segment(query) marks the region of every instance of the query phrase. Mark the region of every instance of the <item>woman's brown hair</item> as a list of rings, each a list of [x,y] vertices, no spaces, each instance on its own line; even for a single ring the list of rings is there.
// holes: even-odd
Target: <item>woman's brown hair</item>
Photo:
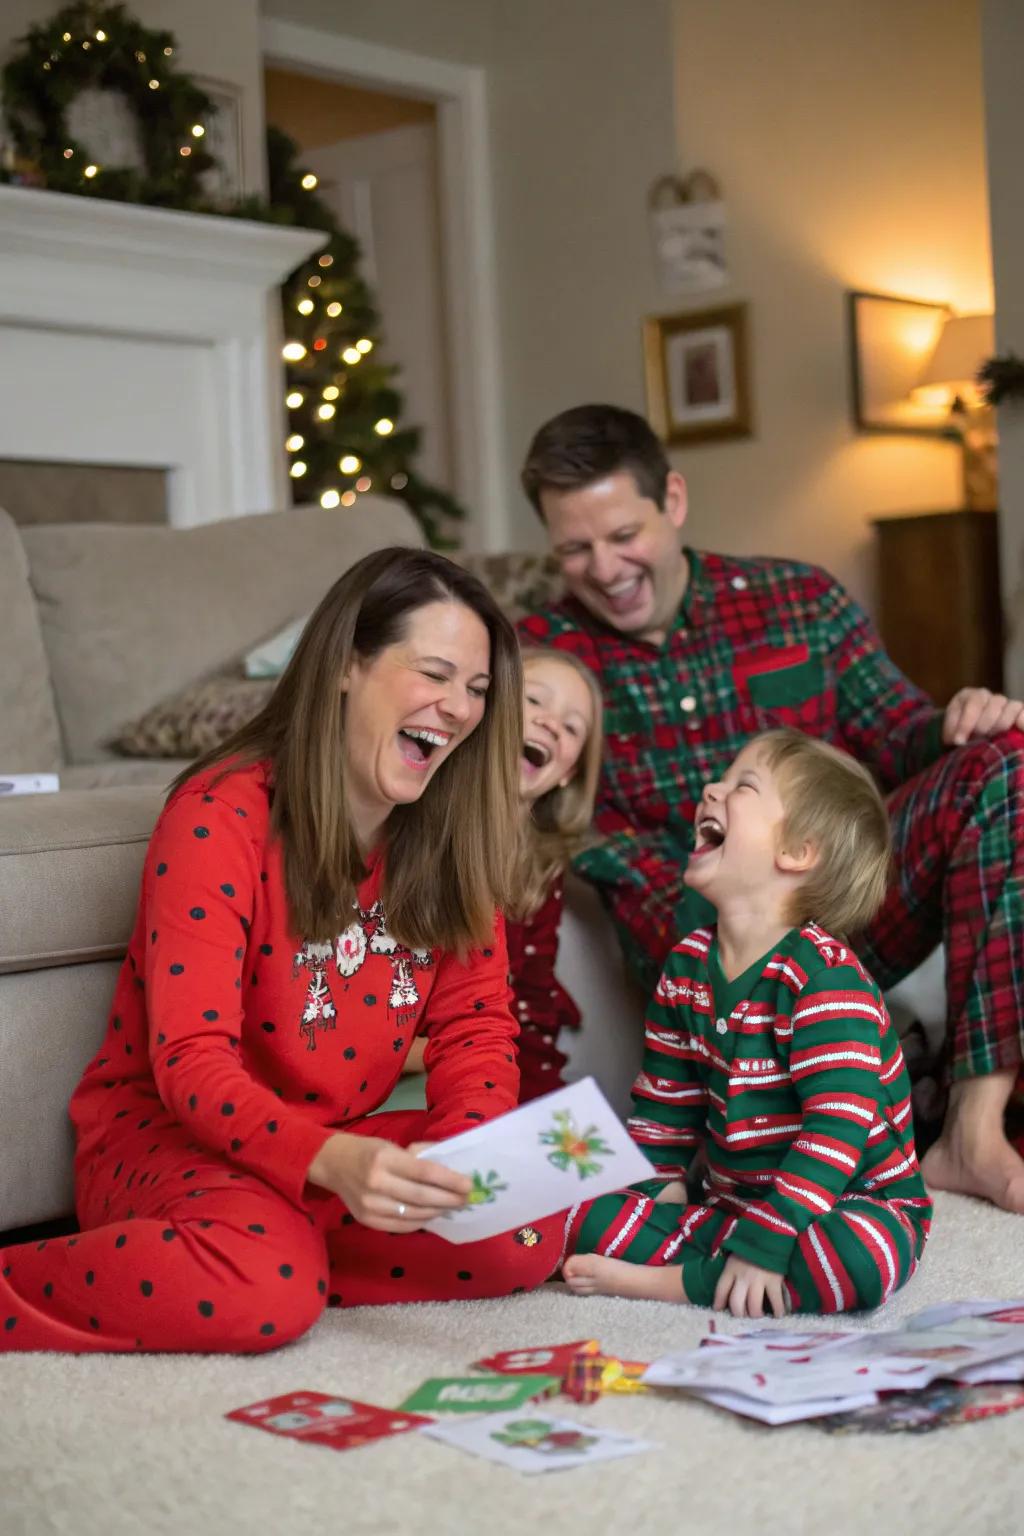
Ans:
[[[196,775],[222,763],[227,774],[235,767],[268,759],[273,782],[272,832],[281,839],[291,923],[299,939],[328,941],[351,924],[356,891],[366,872],[346,811],[343,682],[355,660],[368,661],[404,637],[411,613],[433,602],[458,602],[477,614],[490,640],[490,684],[480,725],[438,767],[417,802],[395,806],[384,825],[385,857],[381,895],[390,931],[406,945],[465,953],[472,945],[484,945],[493,937],[495,909],[512,902],[518,820],[518,764],[522,741],[522,672],[515,632],[483,584],[437,553],[388,547],[359,560],[331,588],[312,615],[268,703],[256,717],[174,780],[172,793]]]
[[[593,721],[571,779],[564,788],[557,784],[532,804],[527,815],[520,818],[520,851],[519,855],[520,889],[512,914],[521,920],[532,916],[542,904],[554,879],[589,841],[602,755],[602,697],[596,675],[572,653],[551,647],[524,647],[522,654],[524,680],[532,659],[552,660],[572,668],[587,684],[593,707]]]

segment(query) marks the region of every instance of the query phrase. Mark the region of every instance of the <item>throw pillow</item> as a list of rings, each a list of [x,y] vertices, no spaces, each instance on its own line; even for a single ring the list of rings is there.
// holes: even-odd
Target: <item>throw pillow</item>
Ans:
[[[282,674],[289,662],[308,619],[308,615],[291,622],[270,638],[262,642],[244,656],[244,670],[247,678],[277,678]]]
[[[112,749],[125,756],[139,758],[188,758],[197,756],[219,745],[235,731],[254,717],[267,702],[275,686],[274,680],[250,680],[233,676],[209,679],[193,685],[148,710],[140,719],[126,726],[110,744]]]

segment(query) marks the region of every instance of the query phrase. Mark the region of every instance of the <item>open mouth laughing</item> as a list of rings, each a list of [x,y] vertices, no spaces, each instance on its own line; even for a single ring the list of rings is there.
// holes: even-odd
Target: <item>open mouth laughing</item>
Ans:
[[[726,829],[718,818],[712,815],[700,816],[696,823],[696,841],[693,857],[703,856],[722,847],[726,836]]]
[[[625,614],[637,606],[644,594],[646,579],[645,572],[607,586],[597,588],[608,606],[615,614]]]
[[[522,764],[529,777],[535,775],[548,766],[552,757],[552,749],[546,744],[534,738],[527,738],[524,742],[522,753]]]
[[[437,750],[446,747],[451,739],[451,735],[427,727],[403,727],[398,731],[400,751],[404,761],[411,767],[421,770],[426,768]]]

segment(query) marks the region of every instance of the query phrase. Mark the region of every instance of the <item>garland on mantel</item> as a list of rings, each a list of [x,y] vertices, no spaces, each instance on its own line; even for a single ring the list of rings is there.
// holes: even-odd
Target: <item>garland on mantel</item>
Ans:
[[[79,0],[61,9],[49,22],[32,27],[3,71],[3,108],[15,152],[0,164],[0,181],[196,213],[211,213],[322,231],[327,238],[316,254],[289,276],[282,289],[289,430],[285,445],[294,500],[349,507],[370,490],[403,499],[434,547],[452,547],[453,528],[466,513],[451,495],[420,477],[414,468],[421,435],[417,428],[399,425],[403,401],[394,384],[398,369],[374,356],[379,342],[379,319],[371,293],[359,273],[359,246],[339,225],[330,206],[315,193],[318,177],[300,165],[298,145],[277,129],[268,128],[269,200],[249,196],[221,205],[211,201],[202,178],[217,162],[203,145],[214,104],[174,63],[177,42],[170,32],[145,28],[123,5]],[[89,90],[121,93],[137,122],[143,167],[104,166],[68,132],[68,113],[78,94]]]

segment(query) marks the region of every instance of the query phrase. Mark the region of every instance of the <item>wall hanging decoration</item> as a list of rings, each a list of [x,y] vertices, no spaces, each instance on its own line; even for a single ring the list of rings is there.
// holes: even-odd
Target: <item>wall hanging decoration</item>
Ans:
[[[716,180],[706,171],[696,170],[684,179],[673,175],[662,176],[652,186],[648,195],[649,217],[659,282],[667,293],[674,294],[712,290],[727,285],[729,278],[725,249],[725,209]]]

